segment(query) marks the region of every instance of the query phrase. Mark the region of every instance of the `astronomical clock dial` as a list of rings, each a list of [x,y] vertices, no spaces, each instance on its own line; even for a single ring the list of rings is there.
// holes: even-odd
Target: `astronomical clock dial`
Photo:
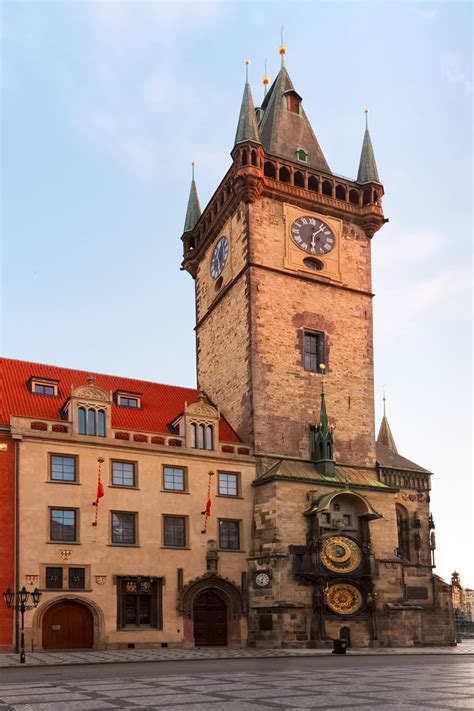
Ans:
[[[331,585],[326,591],[325,596],[326,603],[332,612],[342,615],[351,615],[357,613],[362,606],[362,595],[358,588],[353,585],[345,583]]]
[[[359,547],[352,539],[342,536],[332,536],[324,540],[321,551],[320,556],[322,564],[328,569],[334,572],[351,572],[357,569],[361,563],[362,557],[361,551]]]
[[[255,575],[255,585],[258,587],[268,587],[270,583],[270,576],[265,572],[261,572]]]
[[[330,227],[323,221],[312,216],[306,215],[294,220],[291,225],[291,239],[298,247],[309,254],[316,255],[323,255],[331,251],[335,245],[335,236]]]
[[[217,279],[222,272],[228,256],[229,249],[229,245],[228,240],[226,236],[222,236],[217,243],[212,255],[211,262],[211,275],[213,279]]]

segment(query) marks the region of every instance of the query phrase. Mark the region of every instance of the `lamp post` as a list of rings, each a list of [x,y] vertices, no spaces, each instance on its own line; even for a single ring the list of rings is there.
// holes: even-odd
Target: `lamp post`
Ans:
[[[3,595],[7,608],[15,610],[19,610],[21,617],[20,657],[20,663],[25,663],[24,626],[24,616],[25,612],[37,607],[40,601],[42,594],[36,587],[33,592],[29,592],[24,585],[19,591],[14,592],[7,588]],[[28,604],[30,597],[32,604]]]

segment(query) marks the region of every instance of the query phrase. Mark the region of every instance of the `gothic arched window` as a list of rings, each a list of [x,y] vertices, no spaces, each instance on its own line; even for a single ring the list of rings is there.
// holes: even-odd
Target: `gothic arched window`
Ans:
[[[409,524],[408,514],[405,508],[398,504],[397,503],[396,508],[397,529],[398,535],[398,546],[397,553],[399,557],[410,560]]]

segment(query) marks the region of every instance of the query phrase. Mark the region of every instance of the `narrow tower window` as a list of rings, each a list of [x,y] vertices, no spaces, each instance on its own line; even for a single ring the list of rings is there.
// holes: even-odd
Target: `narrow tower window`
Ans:
[[[311,372],[322,373],[321,365],[327,365],[325,355],[325,342],[324,333],[320,332],[304,332],[304,369]]]

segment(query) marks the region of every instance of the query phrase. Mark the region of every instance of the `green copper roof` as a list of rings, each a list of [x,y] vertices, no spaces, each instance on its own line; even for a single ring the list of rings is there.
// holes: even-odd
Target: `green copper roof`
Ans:
[[[195,181],[193,176],[191,185],[185,221],[184,229],[183,231],[185,232],[193,230],[195,226],[201,215],[201,209],[197,192],[196,185]]]
[[[337,496],[341,495],[341,489],[322,495],[309,509],[306,513],[309,514],[318,513],[321,511],[329,510],[329,507],[333,499]],[[360,494],[350,490],[351,495],[357,497],[365,508],[365,515],[370,519],[379,519],[384,517],[376,511],[367,500],[365,497]]]
[[[285,105],[285,94],[294,93],[300,101],[301,99],[294,88],[286,69],[283,65],[264,100],[261,108],[264,112],[259,127],[261,141],[266,151],[270,154],[297,162],[296,149],[303,148],[308,154],[307,167],[327,172],[331,172],[307,117],[301,104],[299,114],[286,110]]]
[[[379,178],[373,149],[368,127],[366,127],[363,142],[357,179],[357,182],[361,183],[372,182],[380,182]]]
[[[266,472],[258,477],[255,482],[256,485],[273,480],[292,480],[311,483],[319,483],[342,487],[353,486],[357,487],[391,491],[392,489],[378,480],[375,469],[367,469],[336,464],[333,476],[321,474],[318,470],[315,463],[311,461],[282,459],[277,462]]]
[[[253,141],[257,143],[261,142],[260,140],[255,110],[250,85],[247,80],[245,85],[243,95],[239,118],[234,145],[242,142]]]

